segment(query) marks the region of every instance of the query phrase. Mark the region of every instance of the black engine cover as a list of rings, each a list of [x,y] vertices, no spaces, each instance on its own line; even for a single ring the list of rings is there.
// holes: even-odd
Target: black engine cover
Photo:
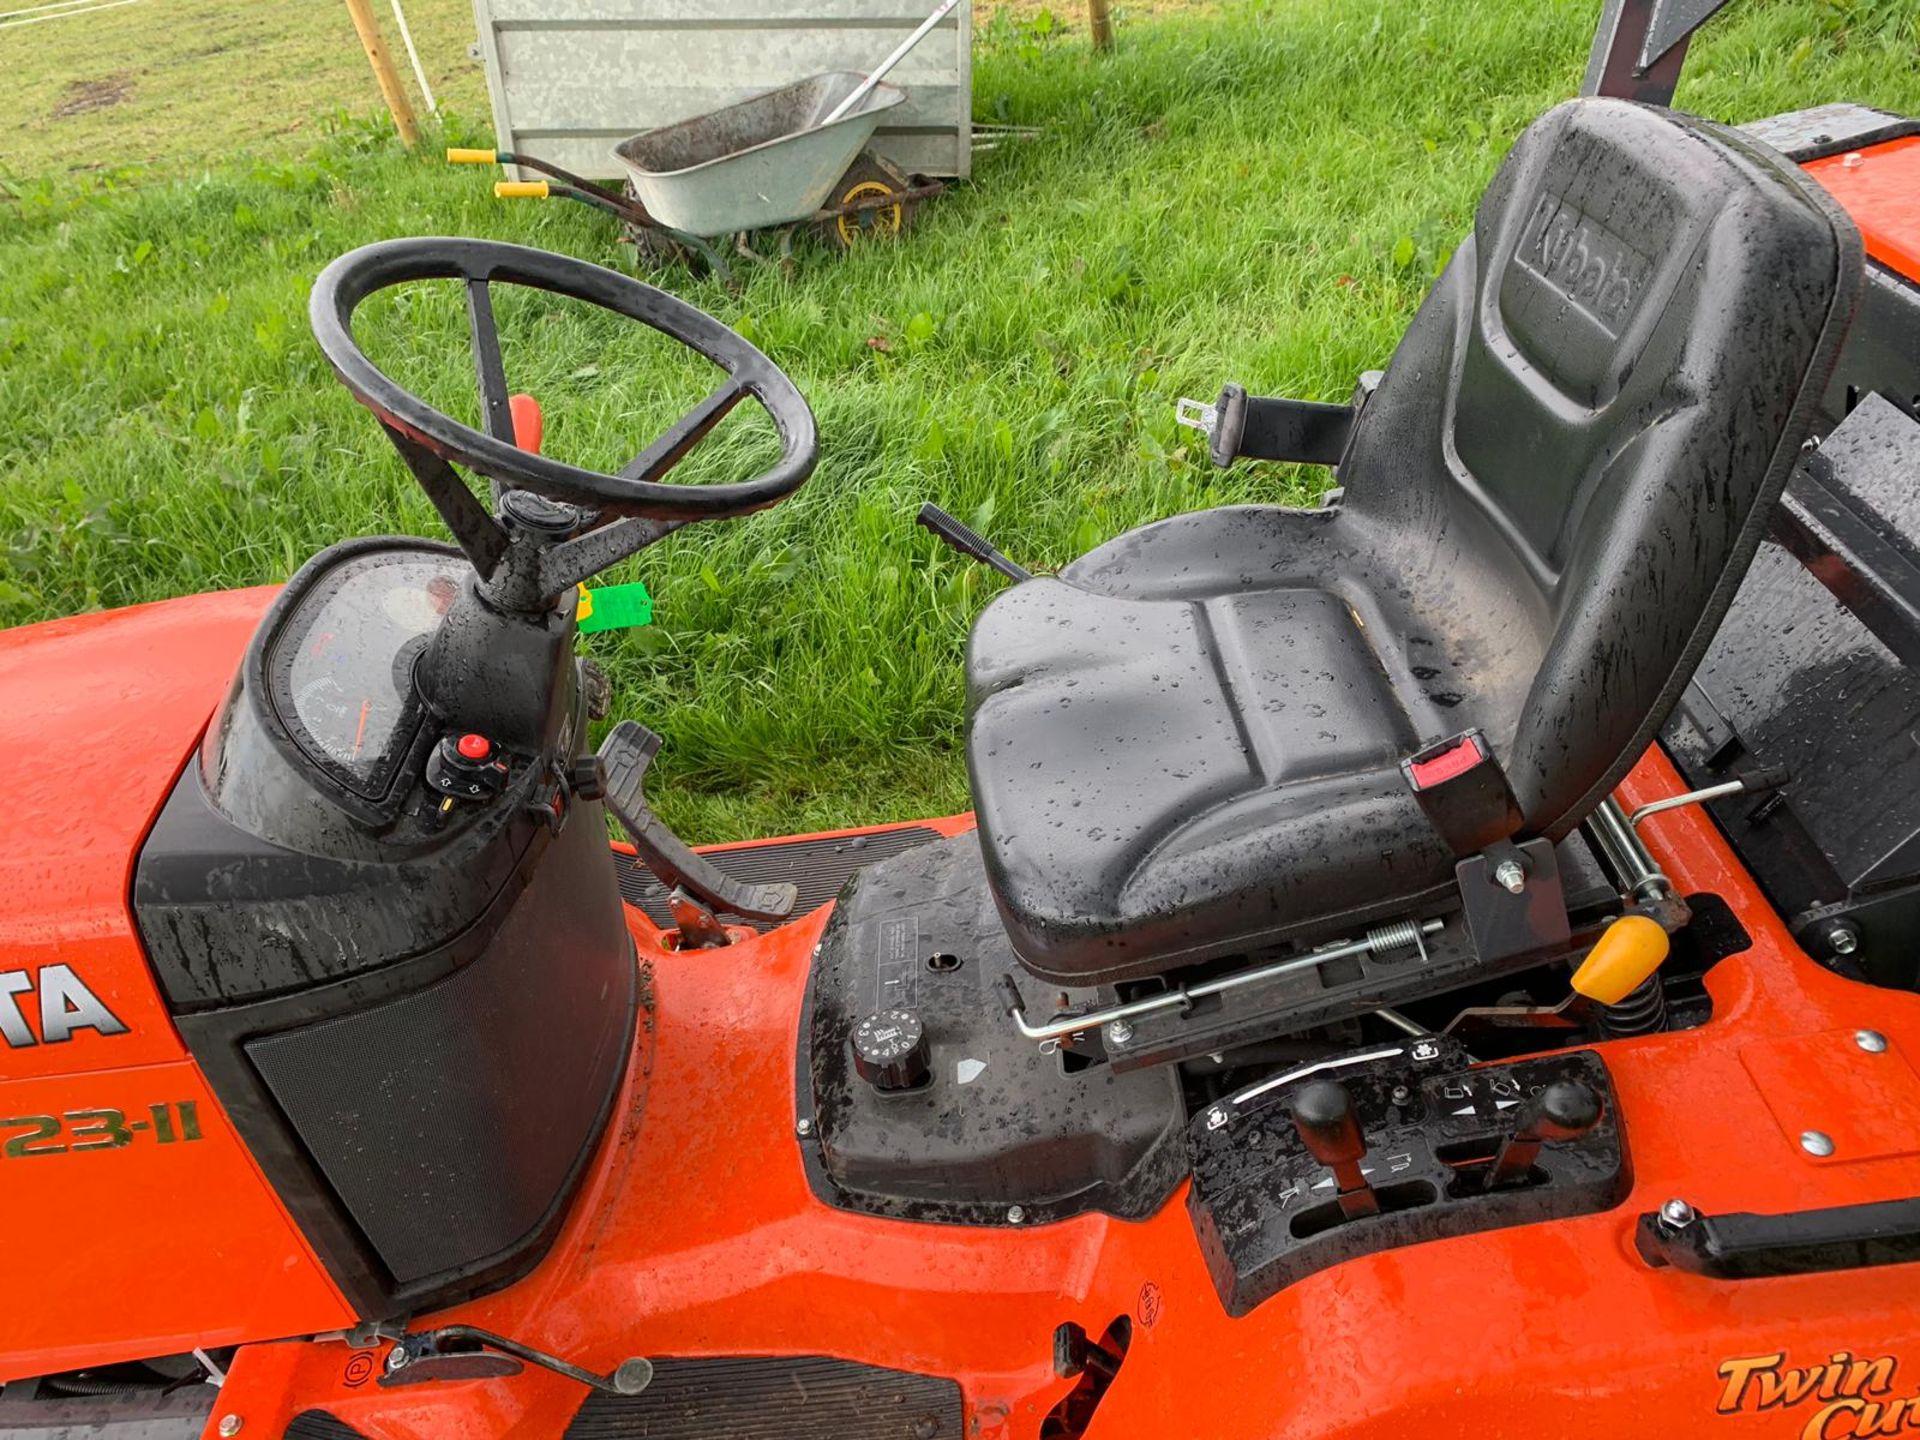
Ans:
[[[817,1144],[805,1147],[816,1193],[841,1208],[910,1219],[969,1224],[1032,1224],[1095,1209],[1128,1220],[1157,1211],[1184,1174],[1184,1105],[1172,1067],[1116,1075],[1107,1064],[1069,1071],[1068,1058],[1023,1039],[993,993],[997,977],[1020,972],[987,886],[976,836],[970,833],[931,843],[867,867],[849,884],[823,937],[810,982],[810,1014],[802,1035],[800,1112]],[[875,1011],[911,1010],[924,1025],[931,1078],[919,1088],[884,1094],[855,1074],[848,1045],[853,1026]]]

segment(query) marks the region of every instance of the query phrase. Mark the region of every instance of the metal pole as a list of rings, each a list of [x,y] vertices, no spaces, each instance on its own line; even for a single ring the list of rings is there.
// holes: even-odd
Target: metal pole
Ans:
[[[1617,802],[1610,796],[1598,805],[1587,822],[1589,831],[1598,843],[1624,889],[1634,898],[1650,904],[1672,899],[1672,886],[1623,814]]]
[[[861,81],[857,87],[817,123],[823,126],[832,123],[852,111],[885,75],[955,8],[960,0],[943,0],[933,12],[916,28],[914,32]]]
[[[390,0],[397,26],[428,110],[437,117],[437,104],[426,75],[400,0]]]
[[[416,148],[419,138],[416,120],[402,84],[386,49],[368,0],[346,0],[347,7],[402,142],[409,149]]]
[[[1003,975],[998,983],[1011,1001],[1007,1008],[1023,1038],[1037,1041],[1064,1038],[1172,1008],[1184,1008],[1194,1000],[1320,966],[1332,961],[1368,953],[1379,953],[1388,930],[1400,927],[1380,927],[1361,940],[1332,944],[1298,956],[1111,1007],[1034,1026],[1027,1021],[1015,982]],[[1428,919],[1417,923],[1406,922],[1404,939],[1397,935],[1390,938],[1412,946],[1444,928],[1441,919]]]

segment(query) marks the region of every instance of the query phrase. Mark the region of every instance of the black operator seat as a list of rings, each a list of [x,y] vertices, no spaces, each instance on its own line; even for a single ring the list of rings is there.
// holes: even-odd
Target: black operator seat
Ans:
[[[1761,144],[1713,123],[1626,102],[1587,98],[1556,107],[1522,135],[1481,201],[1473,228],[1416,315],[1357,421],[1339,469],[1342,503],[1316,511],[1245,505],[1179,515],[1119,536],[1058,573],[1012,587],[981,614],[970,639],[968,764],[989,877],[1016,951],[1035,975],[1074,986],[1140,977],[1290,939],[1342,934],[1445,898],[1460,855],[1426,818],[1400,763],[1444,738],[1481,729],[1519,804],[1515,839],[1564,837],[1612,790],[1666,717],[1726,611],[1802,442],[1861,287],[1861,243],[1850,222],[1798,168]]]

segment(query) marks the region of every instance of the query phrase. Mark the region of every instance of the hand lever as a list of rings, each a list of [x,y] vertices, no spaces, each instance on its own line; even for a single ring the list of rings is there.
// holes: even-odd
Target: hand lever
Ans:
[[[960,553],[990,566],[1017,583],[1033,579],[1032,573],[1009,559],[998,549],[958,519],[931,502],[923,503],[915,522],[930,531],[950,547]]]
[[[1292,1112],[1299,1135],[1313,1157],[1332,1171],[1339,1192],[1338,1199],[1345,1217],[1349,1220],[1379,1214],[1379,1202],[1360,1165],[1368,1150],[1349,1091],[1343,1085],[1331,1080],[1317,1080],[1303,1087],[1294,1095]]]
[[[1543,1144],[1577,1139],[1592,1130],[1602,1117],[1599,1099],[1588,1085],[1575,1081],[1560,1081],[1551,1084],[1531,1099],[1521,1113],[1515,1130],[1501,1148],[1487,1173],[1486,1189],[1493,1190],[1523,1182],[1529,1174]]]

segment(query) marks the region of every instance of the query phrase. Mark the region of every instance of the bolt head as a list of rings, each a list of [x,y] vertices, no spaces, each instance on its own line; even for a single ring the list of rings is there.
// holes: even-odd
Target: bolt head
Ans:
[[[229,1414],[222,1417],[218,1425],[217,1430],[219,1436],[229,1438],[238,1435],[241,1431],[244,1424],[243,1417],[237,1414]]]
[[[1123,1019],[1118,1019],[1108,1023],[1106,1028],[1107,1038],[1116,1045],[1125,1045],[1133,1038],[1134,1029],[1130,1022]]]
[[[1844,925],[1835,925],[1827,933],[1826,938],[1828,946],[1834,954],[1844,956],[1854,954],[1859,948],[1859,936],[1852,927]]]
[[[809,1136],[813,1133],[814,1123],[811,1118],[802,1117],[797,1120],[795,1128],[798,1136],[805,1137]]]
[[[1665,1201],[1659,1211],[1661,1221],[1672,1228],[1684,1228],[1693,1223],[1697,1217],[1697,1213],[1692,1205],[1682,1198],[1676,1197]]]
[[[1860,168],[1864,162],[1864,157],[1858,150],[1846,153],[1841,162],[1843,168],[1852,169]]]
[[[1495,881],[1512,894],[1521,894],[1525,888],[1526,878],[1525,870],[1517,860],[1507,859],[1496,866],[1493,875]]]
[[[1888,1048],[1889,1041],[1883,1033],[1870,1029],[1863,1029],[1856,1032],[1854,1039],[1858,1048],[1865,1052],[1875,1054],[1884,1053]]]
[[[1390,1100],[1393,1105],[1402,1106],[1407,1104],[1412,1096],[1408,1087],[1404,1085],[1395,1085],[1390,1093]]]
[[[1831,1157],[1835,1152],[1835,1143],[1827,1133],[1816,1130],[1807,1130],[1800,1135],[1800,1145],[1807,1154],[1819,1158]]]
[[[386,1358],[385,1367],[388,1372],[393,1372],[403,1369],[409,1362],[410,1357],[403,1345],[396,1344],[389,1352]]]
[[[1006,1212],[1006,1219],[1009,1224],[1020,1224],[1025,1218],[1025,1212],[1023,1207],[1019,1205],[1011,1205]]]

